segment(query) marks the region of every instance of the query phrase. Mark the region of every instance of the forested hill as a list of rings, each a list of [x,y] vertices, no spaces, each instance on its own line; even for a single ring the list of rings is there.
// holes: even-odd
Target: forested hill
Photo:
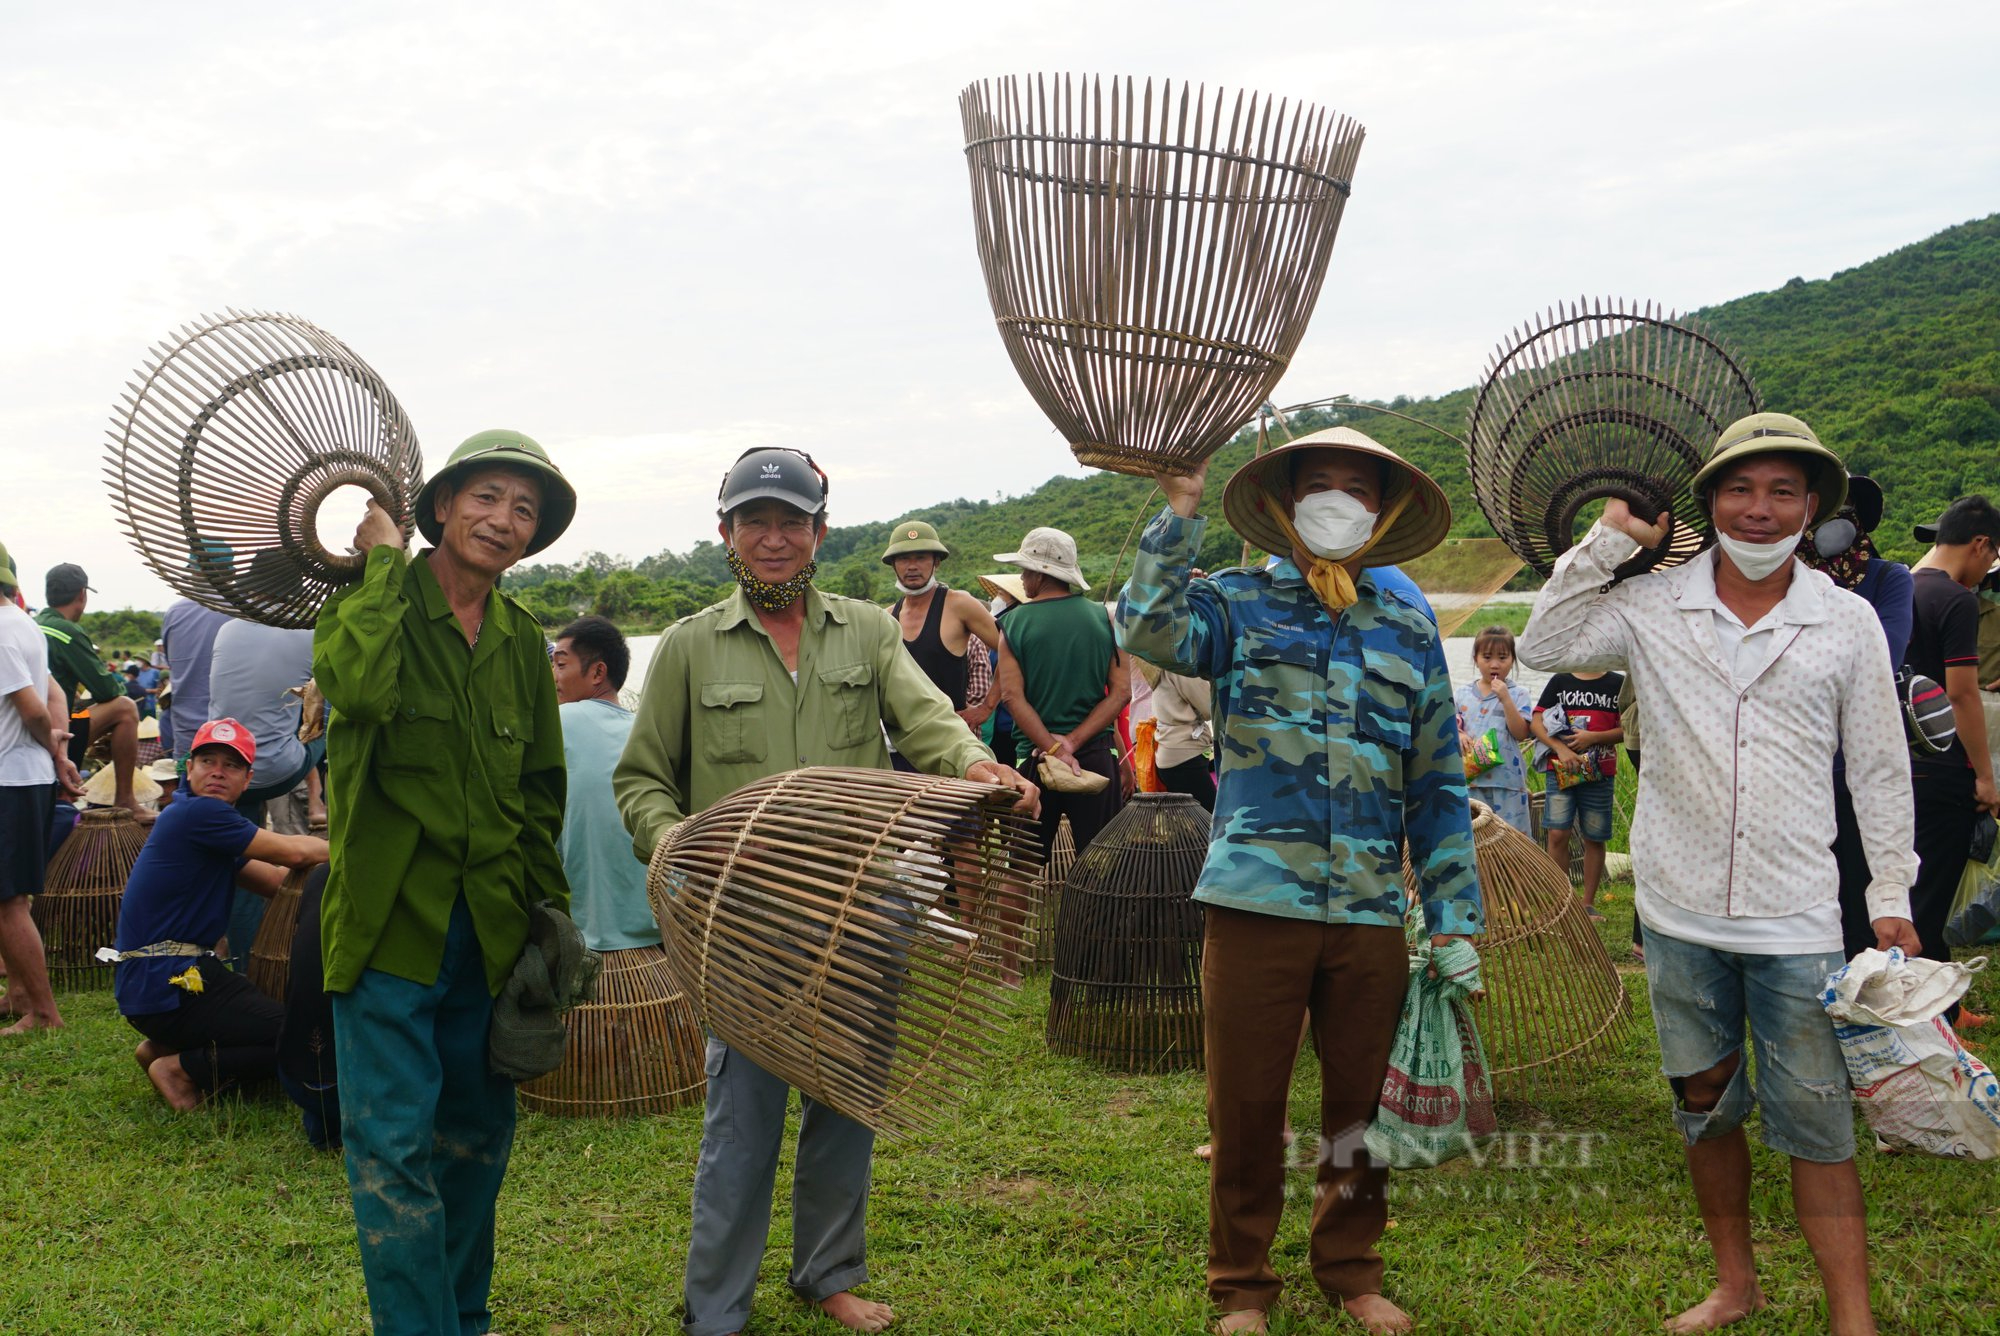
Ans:
[[[1920,550],[1909,531],[1959,494],[2000,488],[2000,213],[1818,281],[1799,280],[1699,312],[1741,358],[1770,408],[1800,415],[1857,470],[1882,483],[1889,506],[1877,540],[1890,555],[1913,557]],[[942,571],[947,582],[966,588],[1031,527],[1053,524],[1077,537],[1087,578],[1105,582],[1153,488],[1147,480],[1100,472],[1083,478],[1058,477],[1022,496],[995,502],[952,501],[908,515],[933,523],[957,554]],[[600,556],[578,567],[531,567],[509,577],[509,585],[550,621],[592,609],[630,623],[660,622],[692,611],[729,580],[718,546],[705,540],[686,553],[663,553],[628,567]],[[1458,537],[1491,535],[1470,495],[1462,449],[1439,434],[1379,413],[1352,409],[1310,414],[1291,424],[1296,432],[1349,421],[1430,471],[1451,495]],[[834,528],[822,552],[820,583],[841,592],[886,600],[892,581],[877,560],[893,524],[887,521]],[[1431,399],[1390,401],[1385,405],[1462,435],[1474,390],[1467,387]],[[1203,560],[1212,567],[1236,562],[1241,541],[1224,526],[1214,505]],[[1211,465],[1210,492],[1219,497],[1224,480],[1254,451],[1254,433],[1246,430]]]

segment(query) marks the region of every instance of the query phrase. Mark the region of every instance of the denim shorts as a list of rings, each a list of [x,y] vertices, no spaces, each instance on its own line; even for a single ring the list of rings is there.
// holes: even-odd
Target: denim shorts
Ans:
[[[1688,1145],[1726,1133],[1743,1122],[1754,1106],[1761,1106],[1761,1138],[1772,1150],[1813,1162],[1838,1163],[1854,1156],[1855,1142],[1849,1075],[1833,1024],[1818,1001],[1827,977],[1845,963],[1839,952],[1775,955],[1724,952],[1644,929],[1645,961],[1663,1072],[1676,1089],[1675,1120]],[[1715,1108],[1705,1113],[1682,1108],[1680,1080],[1711,1068],[1742,1048],[1746,1021],[1754,1048],[1754,1085],[1748,1063],[1741,1063]]]
[[[1582,838],[1592,843],[1605,844],[1612,838],[1614,781],[1609,778],[1594,780],[1565,789],[1558,788],[1551,776],[1545,790],[1542,828],[1546,830],[1569,830],[1573,824],[1579,825]]]

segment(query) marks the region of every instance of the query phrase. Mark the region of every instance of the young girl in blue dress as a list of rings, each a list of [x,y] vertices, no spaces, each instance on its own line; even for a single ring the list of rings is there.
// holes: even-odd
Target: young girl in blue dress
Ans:
[[[1476,683],[1460,687],[1455,696],[1462,748],[1469,756],[1476,741],[1492,730],[1500,734],[1499,763],[1467,780],[1470,797],[1491,807],[1497,815],[1524,833],[1531,834],[1527,782],[1519,744],[1529,736],[1528,714],[1533,706],[1529,691],[1511,680],[1515,665],[1514,637],[1506,627],[1495,625],[1480,630],[1474,640],[1473,661],[1478,677]]]

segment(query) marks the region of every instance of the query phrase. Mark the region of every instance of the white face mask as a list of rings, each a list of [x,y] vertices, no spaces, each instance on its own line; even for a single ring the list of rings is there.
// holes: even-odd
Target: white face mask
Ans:
[[[921,596],[929,592],[937,586],[937,580],[934,574],[921,586],[911,587],[899,583],[899,590],[906,597],[916,597]]]
[[[1359,499],[1344,491],[1323,491],[1298,499],[1292,522],[1305,546],[1316,555],[1331,560],[1342,560],[1359,550],[1373,534],[1378,518],[1377,514],[1368,511]]]
[[[1012,606],[1010,601],[997,595],[990,602],[989,607],[991,614],[996,617]]]
[[[1773,543],[1761,544],[1738,541],[1719,531],[1716,536],[1719,544],[1730,560],[1747,579],[1753,582],[1759,581],[1771,575],[1790,561],[1803,535],[1802,531]]]

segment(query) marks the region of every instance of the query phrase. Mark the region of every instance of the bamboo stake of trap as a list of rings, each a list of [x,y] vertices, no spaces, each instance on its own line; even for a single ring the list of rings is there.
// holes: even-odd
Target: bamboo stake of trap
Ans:
[[[1060,907],[1062,886],[1075,862],[1074,838],[1067,816],[1060,820],[1047,863],[1039,880],[1038,912],[1035,917],[1032,953],[1027,962],[1032,973],[1053,968],[1055,956],[1055,930]]]
[[[1475,855],[1486,921],[1486,932],[1475,939],[1487,996],[1469,1004],[1487,1049],[1490,1075],[1495,1093],[1525,1099],[1539,1089],[1559,1090],[1572,1085],[1591,1059],[1612,1050],[1630,1019],[1630,997],[1569,878],[1534,841],[1475,800],[1471,805]],[[1414,906],[1418,887],[1406,855],[1405,875]]]
[[[1358,122],[1309,104],[1170,81],[1037,75],[973,83],[960,96],[978,251],[998,329],[1017,373],[1083,464],[1140,475],[1189,470],[1222,446],[1266,397],[1286,369],[1317,301],[1365,133]]]
[[[657,945],[604,951],[594,999],[573,1008],[565,1015],[566,1042],[563,1062],[555,1071],[520,1086],[520,1099],[526,1108],[551,1115],[613,1117],[666,1113],[702,1099],[705,1091],[705,1038],[693,1005],[675,980],[666,951]]]
[[[311,867],[291,869],[269,903],[248,953],[246,972],[248,980],[268,997],[281,1004],[285,1004],[292,949],[301,907],[305,882]]]
[[[315,530],[321,504],[342,487],[362,487],[411,531],[411,504],[421,482],[422,460],[410,420],[377,373],[340,340],[295,315],[230,311],[221,317],[205,317],[154,347],[114,413],[105,473],[119,522],[148,567],[178,593],[219,612],[284,627],[310,627],[327,595],[361,574],[362,556],[326,549]]]
[[[114,944],[123,890],[151,829],[121,807],[87,809],[47,865],[44,892],[33,899],[30,915],[42,938],[50,982],[57,991],[111,988],[116,966],[96,960],[96,950]]]
[[[1209,846],[1210,813],[1188,794],[1140,793],[1104,828],[1077,859],[1063,887],[1057,930],[1047,1039],[1051,1051],[1127,1072],[1201,1068],[1204,1062],[1201,994],[1202,910],[1191,898]]]
[[[1639,553],[1619,570],[1623,575],[1685,562],[1710,542],[1707,517],[1688,487],[1725,425],[1762,407],[1755,386],[1721,342],[1698,322],[1649,303],[1583,298],[1515,329],[1496,349],[1470,412],[1467,457],[1474,494],[1495,533],[1544,577],[1574,541],[1575,523],[1586,505],[1608,497],[1622,498],[1649,521],[1669,510],[1674,520],[1661,548]]]
[[[747,1057],[822,1103],[891,1137],[931,1128],[982,1057],[979,1036],[1003,1022],[998,960],[1019,957],[1039,865],[1037,838],[1010,790],[955,779],[862,769],[815,766],[753,783],[680,823],[661,841],[649,866],[648,889],[670,970],[706,1028]]]

